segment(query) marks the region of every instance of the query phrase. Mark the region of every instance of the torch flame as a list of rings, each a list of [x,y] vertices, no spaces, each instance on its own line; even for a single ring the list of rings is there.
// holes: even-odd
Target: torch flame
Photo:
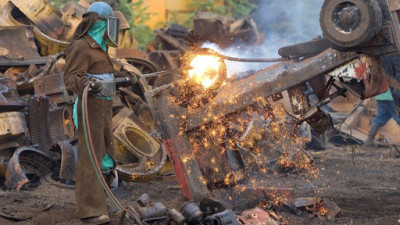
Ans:
[[[207,55],[199,55],[192,59],[193,60],[189,63],[192,68],[192,69],[188,71],[189,78],[190,78],[195,82],[202,85],[205,89],[206,89],[212,86],[217,80],[220,72],[221,66],[221,62],[219,57]]]

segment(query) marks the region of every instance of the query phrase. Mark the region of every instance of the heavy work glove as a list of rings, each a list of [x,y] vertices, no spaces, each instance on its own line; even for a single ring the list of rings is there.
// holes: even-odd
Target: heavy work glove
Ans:
[[[102,88],[102,83],[99,81],[95,82],[90,85],[90,88],[91,92],[96,94],[97,93],[101,92]]]
[[[139,80],[139,76],[136,74],[132,72],[127,72],[128,78],[129,76],[129,81],[131,85],[136,85],[134,84],[138,83]]]
[[[100,92],[101,92],[103,83],[97,80],[98,79],[90,78],[89,81],[91,82],[90,85],[90,91],[92,94],[96,94]]]

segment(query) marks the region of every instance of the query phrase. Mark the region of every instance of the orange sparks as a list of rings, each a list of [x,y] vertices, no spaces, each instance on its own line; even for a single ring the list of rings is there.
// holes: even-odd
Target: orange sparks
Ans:
[[[202,85],[205,89],[206,89],[210,87],[217,81],[222,68],[221,67],[221,61],[219,57],[208,55],[199,55],[195,57],[194,57],[189,64],[193,69],[189,70],[188,73],[189,78],[193,80],[195,82]]]

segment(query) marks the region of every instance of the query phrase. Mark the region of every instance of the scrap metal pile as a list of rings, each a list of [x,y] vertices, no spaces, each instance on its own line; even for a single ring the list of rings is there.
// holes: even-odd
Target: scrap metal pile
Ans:
[[[281,62],[241,78],[233,79],[227,73],[225,60],[258,61],[228,57],[209,49],[197,49],[205,41],[212,41],[225,48],[239,41],[247,46],[259,44],[262,40],[253,21],[246,19],[233,21],[207,13],[197,13],[193,32],[177,25],[155,31],[159,39],[149,45],[150,53],[134,50],[135,42],[128,32],[129,26],[122,26],[120,32],[121,39],[119,49],[109,49],[117,73],[126,70],[140,74],[185,68],[180,74],[176,72],[149,78],[142,77],[136,86],[118,86],[118,96],[114,102],[114,116],[113,121],[116,150],[117,170],[121,179],[128,181],[144,181],[155,176],[165,163],[168,153],[184,196],[197,201],[213,199],[232,209],[243,210],[262,204],[285,204],[294,190],[270,186],[268,180],[286,173],[306,171],[313,176],[318,176],[312,165],[313,158],[304,150],[308,137],[306,122],[316,133],[322,133],[333,125],[330,115],[323,111],[322,107],[338,96],[345,96],[349,91],[362,100],[384,92],[391,85],[398,88],[400,78],[384,70],[380,57],[400,51],[398,16],[400,1],[372,0],[372,5],[363,0],[325,1],[321,13],[321,26],[325,37],[279,49]],[[8,188],[19,189],[36,184],[40,177],[50,174],[49,179],[60,185],[73,185],[76,157],[76,129],[72,120],[72,106],[76,96],[66,91],[63,81],[63,63],[62,54],[87,5],[83,0],[79,3],[68,2],[60,12],[44,0],[0,0],[1,12],[0,25],[0,88],[0,117],[1,121],[0,172],[5,179],[1,180]],[[299,207],[312,208],[318,216],[334,217],[339,211],[328,200],[304,199],[297,202]],[[212,214],[224,213],[218,219],[231,218],[231,212],[222,210]],[[327,205],[333,206],[329,212]],[[130,210],[136,212],[141,208]]]
[[[0,76],[1,96],[0,111],[1,137],[0,148],[0,186],[18,190],[37,185],[40,178],[46,176],[49,181],[59,185],[72,187],[75,179],[75,166],[77,159],[77,131],[72,118],[76,96],[66,90],[63,80],[64,63],[63,52],[71,39],[72,35],[88,5],[88,1],[68,2],[59,12],[47,0],[25,1],[15,1],[1,0],[0,5],[1,14],[0,21]],[[113,124],[116,149],[117,170],[122,180],[129,181],[145,180],[154,177],[166,162],[167,154],[160,143],[151,114],[143,96],[145,80],[134,86],[119,86],[118,95],[113,104],[114,113]],[[128,31],[129,25],[121,12],[115,12],[121,21],[119,49],[109,49],[116,74],[131,71],[137,74],[156,72],[163,65],[176,67],[177,60],[171,58],[175,53],[161,51],[150,54],[155,59],[151,61],[148,54],[135,48],[137,44]],[[149,83],[155,82],[150,79]]]
[[[337,96],[345,96],[349,93],[361,99],[367,99],[385,91],[389,85],[399,89],[399,77],[382,64],[382,58],[392,59],[398,57],[399,48],[398,23],[397,13],[400,8],[399,1],[377,1],[325,1],[321,11],[321,26],[325,37],[278,49],[283,61],[242,78],[230,79],[225,70],[224,61],[230,58],[208,49],[188,51],[184,56],[185,64],[191,67],[180,79],[166,86],[164,90],[156,95],[146,92],[146,99],[162,134],[164,143],[175,166],[175,171],[184,195],[190,199],[200,200],[209,197],[220,201],[232,207],[246,205],[245,202],[257,201],[261,197],[273,202],[286,197],[289,190],[269,186],[268,178],[277,174],[281,171],[298,171],[306,169],[310,174],[316,174],[311,164],[312,158],[304,149],[305,139],[302,135],[302,126],[306,121],[315,132],[322,133],[333,126],[333,122],[330,115],[321,109]],[[168,44],[172,42],[160,35]],[[247,59],[242,61],[257,61]]]
[[[217,224],[246,225],[258,224],[273,225],[281,225],[288,224],[288,221],[278,215],[272,210],[264,210],[260,208],[248,209],[236,214],[232,209],[227,209],[225,206],[218,202],[210,199],[204,199],[198,203],[195,201],[188,201],[183,204],[178,212],[176,209],[168,208],[160,202],[153,202],[147,194],[142,194],[128,209],[129,218],[134,218],[133,221],[136,224],[166,224],[170,225],[185,224],[198,224],[213,225]]]
[[[0,23],[0,77],[2,90],[1,94],[1,122],[2,126],[0,154],[1,186],[18,190],[37,185],[39,178],[48,175],[47,180],[59,185],[73,186],[75,175],[75,164],[77,160],[77,130],[72,119],[73,107],[76,96],[66,90],[63,80],[64,52],[90,1],[67,2],[59,12],[47,0],[21,1],[1,0],[0,5],[1,12]],[[119,86],[118,97],[114,101],[114,114],[113,123],[116,151],[117,169],[120,179],[127,181],[144,181],[153,178],[166,162],[167,153],[161,142],[161,135],[157,129],[149,107],[144,96],[145,92],[156,93],[165,90],[156,88],[178,79],[180,74],[173,72],[153,78],[141,79],[137,86]],[[224,36],[240,37],[252,43],[259,38],[254,21],[246,19],[235,21],[213,14],[199,13],[195,20],[197,33],[190,44],[182,48],[171,49],[166,46],[149,53],[138,50],[136,41],[129,33],[129,25],[121,12],[114,12],[120,20],[119,48],[109,48],[117,77],[119,72],[131,71],[137,74],[151,73],[156,71],[177,69],[183,63],[180,57],[189,49],[207,40],[214,40],[222,44],[226,38],[218,40],[210,39],[205,32],[223,20],[224,24],[218,27],[220,33]]]

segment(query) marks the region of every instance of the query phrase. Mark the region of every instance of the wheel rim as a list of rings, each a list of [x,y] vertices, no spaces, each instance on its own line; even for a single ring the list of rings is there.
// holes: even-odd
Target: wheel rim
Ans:
[[[359,28],[360,28],[362,17],[360,8],[356,5],[352,3],[348,2],[347,2],[339,4],[334,10],[333,13],[333,18],[332,18],[336,27],[340,32],[345,33],[350,33],[355,30]]]

